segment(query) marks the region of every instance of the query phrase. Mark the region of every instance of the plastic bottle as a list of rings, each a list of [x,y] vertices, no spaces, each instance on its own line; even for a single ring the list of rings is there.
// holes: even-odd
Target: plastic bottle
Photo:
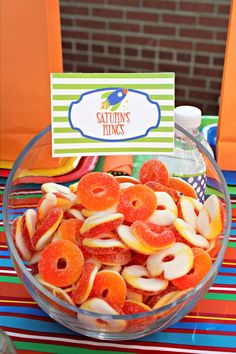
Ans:
[[[196,192],[200,202],[204,203],[206,184],[206,165],[202,155],[194,142],[177,130],[175,132],[175,147],[173,155],[169,155],[157,156],[167,166],[170,176],[179,177],[192,185]],[[214,157],[213,153],[210,146],[201,134],[198,129],[201,123],[201,110],[196,107],[190,106],[180,106],[175,108],[174,112],[175,116],[175,122],[186,130],[204,145]]]

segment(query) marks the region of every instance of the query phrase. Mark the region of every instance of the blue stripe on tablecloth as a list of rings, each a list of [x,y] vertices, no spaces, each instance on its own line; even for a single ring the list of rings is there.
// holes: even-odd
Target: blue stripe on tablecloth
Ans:
[[[8,251],[3,250],[5,251],[1,250],[0,253],[0,255],[5,257],[10,256],[10,252],[7,250]]]
[[[11,259],[0,259],[0,267],[12,267],[13,269],[13,265]]]
[[[234,324],[210,323],[198,322],[179,322],[174,325],[169,327],[171,328],[175,328],[192,329],[198,330],[215,331],[235,332],[236,332],[236,325]]]
[[[10,327],[14,329],[28,330],[32,332],[42,332],[46,333],[50,336],[49,332],[50,333],[71,334],[77,335],[79,335],[71,331],[65,327],[56,322],[52,321],[43,321],[32,319],[26,318],[25,317],[23,322],[20,317],[6,316],[1,316],[0,319],[0,326],[5,327]]]
[[[236,274],[236,268],[233,268],[221,267],[219,270],[220,273],[229,273]],[[236,284],[236,281],[235,282]]]
[[[28,314],[42,317],[46,317],[47,319],[48,315],[46,313],[39,308],[30,307],[26,307],[22,306],[23,307],[17,306],[3,306],[1,305],[0,309],[0,313],[9,313],[26,314],[26,315]]]
[[[146,336],[145,339],[146,342],[156,342],[172,344],[178,344],[186,346],[187,345],[195,345],[196,347],[200,346],[204,346],[217,347],[221,348],[223,347],[236,349],[236,336],[219,335],[211,334],[184,333],[164,332],[160,332],[149,336]],[[138,341],[142,342],[142,337]]]
[[[214,284],[223,284],[227,285],[225,284],[235,285],[236,283],[236,278],[235,276],[231,276],[217,275],[216,280],[215,278]]]

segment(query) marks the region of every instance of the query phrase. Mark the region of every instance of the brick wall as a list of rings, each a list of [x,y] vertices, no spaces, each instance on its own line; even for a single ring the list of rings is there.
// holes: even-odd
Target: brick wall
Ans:
[[[60,0],[63,49],[64,71],[69,72],[133,72],[176,71],[176,105],[185,104],[191,104],[199,106],[205,114],[217,114],[220,91],[230,4],[230,0],[76,0]]]

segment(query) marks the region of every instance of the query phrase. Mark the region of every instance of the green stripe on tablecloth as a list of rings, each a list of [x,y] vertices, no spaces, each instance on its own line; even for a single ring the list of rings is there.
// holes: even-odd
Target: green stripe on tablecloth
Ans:
[[[73,78],[88,79],[86,78],[105,79],[112,78],[116,79],[116,78],[120,79],[122,78],[127,79],[127,75],[128,75],[128,79],[145,78],[151,78],[149,79],[158,78],[174,78],[174,73],[128,73],[130,74],[124,73],[115,73],[117,74],[111,73],[54,73],[56,74],[52,74],[52,78]]]
[[[229,241],[228,243],[228,247],[232,248],[236,248],[236,242],[233,242]]]
[[[22,199],[27,198],[25,199],[34,198],[39,198],[43,195],[39,194],[16,194],[18,195],[13,195],[8,198],[11,199]]]
[[[4,232],[4,226],[0,226],[0,232]]]
[[[0,276],[0,283],[3,282],[8,283],[12,283],[21,284],[22,283],[19,277],[15,276]]]
[[[235,294],[221,293],[207,293],[204,297],[205,299],[216,300],[235,301]]]
[[[17,350],[29,350],[37,352],[38,351],[43,351],[46,353],[67,354],[70,352],[74,354],[98,353],[98,352],[102,353],[106,352],[108,354],[114,354],[121,353],[121,352],[116,351],[104,350],[105,349],[100,350],[98,349],[94,350],[86,348],[76,347],[72,346],[74,345],[68,346],[59,345],[30,342],[18,341],[14,341],[14,344]],[[122,351],[122,353],[126,353],[130,352],[126,352]],[[55,342],[57,339],[57,337],[55,337]]]

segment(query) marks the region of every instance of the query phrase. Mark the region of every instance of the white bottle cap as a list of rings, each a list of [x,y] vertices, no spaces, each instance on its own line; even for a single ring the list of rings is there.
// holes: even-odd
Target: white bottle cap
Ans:
[[[174,109],[175,121],[176,123],[185,129],[194,129],[199,127],[201,123],[201,116],[202,114],[200,109],[196,107],[192,106],[186,106],[188,105],[184,106],[179,106]]]

